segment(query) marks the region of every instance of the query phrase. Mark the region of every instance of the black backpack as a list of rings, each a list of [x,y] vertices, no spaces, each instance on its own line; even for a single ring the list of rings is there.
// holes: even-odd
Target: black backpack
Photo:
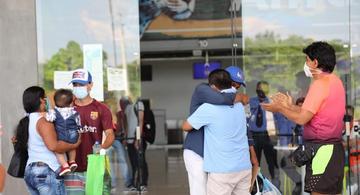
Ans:
[[[155,118],[153,112],[150,108],[149,103],[145,101],[142,101],[144,105],[144,115],[143,134],[143,138],[148,142],[151,144],[153,144],[155,140],[156,131],[156,127]],[[134,110],[137,117],[138,115],[138,111],[137,109],[139,100],[135,103]]]

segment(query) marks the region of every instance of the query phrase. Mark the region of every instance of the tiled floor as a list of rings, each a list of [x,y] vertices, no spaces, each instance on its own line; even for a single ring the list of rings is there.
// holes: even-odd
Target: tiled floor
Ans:
[[[149,168],[149,183],[147,195],[185,195],[189,194],[187,176],[182,155],[182,150],[180,146],[170,149],[166,146],[162,147],[157,147],[147,150],[146,155],[147,160]],[[280,190],[286,193],[283,194],[290,194],[294,186],[293,182],[289,180],[282,170],[280,170],[279,177],[278,175],[281,185]],[[116,172],[118,184],[116,190],[113,194],[136,194],[136,192],[132,193],[126,192],[128,193],[123,192],[124,188],[122,179],[120,175],[119,168],[117,168]],[[263,174],[269,178],[265,159],[263,159],[261,165],[262,163],[262,170]],[[278,154],[278,159],[281,159],[281,153]],[[284,179],[288,181],[284,183]],[[283,185],[286,183],[286,186]]]
[[[148,191],[145,195],[182,195],[189,194],[188,189],[187,176],[182,156],[182,149],[164,149],[149,149],[146,154],[149,170],[149,174]],[[113,194],[135,194],[137,193],[124,192],[123,182],[118,169],[117,168],[116,172],[118,183],[116,190]]]

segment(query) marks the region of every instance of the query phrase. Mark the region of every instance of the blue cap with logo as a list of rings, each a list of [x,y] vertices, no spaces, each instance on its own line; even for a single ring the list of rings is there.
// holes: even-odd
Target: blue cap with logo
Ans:
[[[243,85],[245,88],[246,86],[245,79],[243,71],[238,67],[236,66],[230,66],[225,69],[230,74],[231,78],[233,81]]]
[[[84,69],[78,69],[74,71],[73,71],[71,83],[78,83],[82,85],[86,85],[92,82],[92,77],[89,71],[88,71]]]

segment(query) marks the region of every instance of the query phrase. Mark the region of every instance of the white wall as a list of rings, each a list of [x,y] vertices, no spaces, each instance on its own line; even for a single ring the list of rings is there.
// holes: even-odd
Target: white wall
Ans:
[[[189,107],[192,93],[196,85],[202,82],[207,82],[207,80],[194,80],[192,67],[194,62],[199,60],[176,60],[172,61],[142,61],[142,64],[148,64],[152,65],[152,72],[153,80],[144,82],[141,83],[142,97],[151,99],[153,109],[166,109],[166,114],[167,120],[183,120],[188,116],[189,112]],[[220,60],[223,67],[225,67],[230,64],[231,60]]]
[[[7,169],[13,151],[13,147],[9,140],[13,134],[13,129],[18,122],[24,115],[24,111],[22,107],[22,94],[25,88],[38,83],[36,36],[35,7],[35,0],[0,0],[0,87],[1,121],[3,125],[4,135],[0,137],[1,141],[0,149],[2,154],[2,161]],[[7,175],[6,180],[4,195],[11,194],[15,195],[28,194],[25,183],[23,179],[15,179]]]

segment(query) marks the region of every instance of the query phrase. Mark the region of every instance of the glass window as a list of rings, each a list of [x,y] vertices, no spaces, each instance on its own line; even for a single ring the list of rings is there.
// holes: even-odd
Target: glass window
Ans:
[[[250,94],[255,94],[255,83],[260,80],[267,80],[270,84],[272,93],[279,91],[290,91],[295,98],[297,98],[305,95],[310,81],[303,73],[303,68],[305,61],[305,56],[302,52],[302,49],[314,41],[326,41],[335,47],[338,62],[349,61],[349,49],[347,46],[349,42],[349,10],[348,3],[332,1],[243,1],[243,28],[244,50],[244,66],[249,85],[248,89]],[[345,79],[344,75],[348,73],[347,66],[337,66],[336,71],[341,78]]]
[[[351,50],[350,54],[351,60],[349,64],[348,62],[349,66],[351,63],[351,92],[349,92],[351,95],[351,100],[350,104],[355,106],[355,115],[354,119],[358,121],[360,120],[360,64],[360,14],[358,11],[360,8],[360,2],[358,1],[350,1],[349,10],[349,19],[350,27],[349,25],[350,34],[350,38],[349,49]]]
[[[51,0],[36,0],[37,22],[38,48],[39,79],[41,83],[45,88],[47,92],[53,92],[55,88],[68,87],[69,74],[73,70],[80,68],[86,68],[93,74],[94,86],[92,92],[93,97],[103,101],[115,111],[118,100],[121,95],[128,95],[134,98],[140,97],[140,82],[139,61],[140,45],[139,47],[138,1],[107,0],[109,1],[85,0],[80,0],[76,1],[68,0],[61,1]]]

